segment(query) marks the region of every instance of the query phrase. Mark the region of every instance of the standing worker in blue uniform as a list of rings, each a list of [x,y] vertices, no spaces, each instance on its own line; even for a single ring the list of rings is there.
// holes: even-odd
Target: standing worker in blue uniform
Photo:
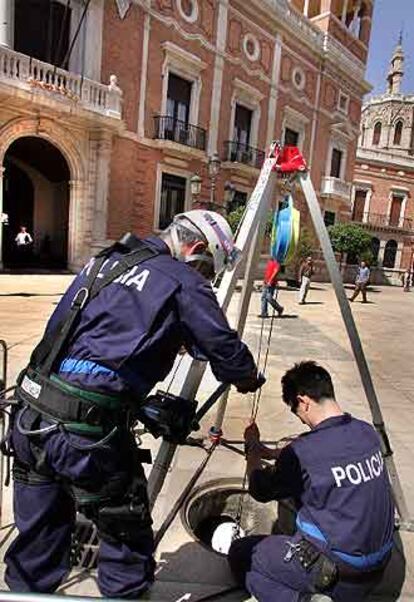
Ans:
[[[9,439],[11,451],[14,455],[14,510],[18,534],[6,553],[6,581],[11,590],[49,593],[55,591],[67,574],[76,506],[97,525],[100,537],[98,564],[98,586],[105,597],[135,599],[150,586],[154,577],[153,538],[144,471],[145,451],[137,448],[130,429],[137,410],[146,408],[146,397],[155,384],[167,376],[181,347],[207,358],[217,379],[235,385],[241,393],[253,392],[262,384],[251,353],[229,326],[208,281],[225,269],[232,269],[237,258],[230,227],[223,217],[213,212],[199,210],[177,215],[169,228],[159,236],[142,240],[130,235],[92,259],[70,286],[49,321],[44,338],[33,353],[29,365],[19,378],[17,394],[21,406],[15,411]],[[178,426],[185,409],[182,402],[175,409],[169,428]]]
[[[270,450],[261,444],[259,430],[254,423],[246,429],[245,435],[250,494],[260,502],[290,498],[294,499],[298,510],[296,535],[251,536],[233,542],[229,555],[230,565],[237,579],[261,602],[295,602],[309,599],[313,592],[327,592],[335,601],[357,602],[364,599],[367,594],[379,581],[390,556],[393,543],[394,509],[390,485],[381,453],[379,438],[372,426],[343,412],[335,399],[334,389],[329,373],[314,362],[304,362],[294,366],[282,378],[283,400],[300,421],[310,427],[310,432],[301,435],[281,450]],[[262,467],[262,458],[276,457],[275,467]]]

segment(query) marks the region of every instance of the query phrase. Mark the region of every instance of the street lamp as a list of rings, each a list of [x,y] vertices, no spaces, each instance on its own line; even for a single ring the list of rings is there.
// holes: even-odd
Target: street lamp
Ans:
[[[201,192],[201,187],[202,181],[201,177],[197,174],[195,174],[191,177],[190,182],[190,186],[193,202],[197,202]]]
[[[216,180],[220,170],[221,165],[221,161],[216,151],[209,159],[208,164],[208,170],[211,184],[210,189],[210,203],[212,210],[216,205],[215,197],[216,185]]]
[[[232,205],[234,198],[236,190],[235,186],[230,182],[228,180],[225,184],[224,189],[224,200],[226,212],[227,214],[231,212],[232,208]]]

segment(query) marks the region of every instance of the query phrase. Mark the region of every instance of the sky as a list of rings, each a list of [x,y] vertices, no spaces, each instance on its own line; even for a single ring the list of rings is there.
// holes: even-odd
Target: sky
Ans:
[[[371,37],[366,78],[373,86],[372,94],[380,94],[386,91],[386,76],[388,72],[389,62],[394,48],[397,43],[401,27],[403,31],[403,47],[405,54],[405,73],[401,92],[414,94],[414,37],[412,33],[414,22],[414,0],[375,0],[373,26]]]

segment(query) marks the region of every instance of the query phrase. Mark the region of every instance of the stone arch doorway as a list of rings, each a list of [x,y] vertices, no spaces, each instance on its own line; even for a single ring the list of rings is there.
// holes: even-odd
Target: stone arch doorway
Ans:
[[[21,226],[26,226],[33,239],[33,243],[24,255],[23,260],[27,267],[54,269],[67,268],[68,255],[69,202],[70,194],[69,188],[70,170],[67,161],[59,149],[46,139],[33,136],[24,136],[18,138],[11,143],[6,152],[3,164],[3,212],[8,214],[9,226],[3,226],[2,254],[4,267],[12,268],[22,265],[22,254],[18,252],[15,237]]]

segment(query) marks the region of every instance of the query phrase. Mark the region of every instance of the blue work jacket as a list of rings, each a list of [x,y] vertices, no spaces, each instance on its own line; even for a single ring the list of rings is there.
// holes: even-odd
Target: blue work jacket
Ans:
[[[167,245],[158,237],[150,237],[144,241],[158,251],[157,255],[134,267],[101,290],[82,310],[80,320],[53,371],[62,378],[76,386],[103,393],[131,392],[139,397],[147,395],[156,384],[167,376],[182,345],[194,355],[200,355],[210,362],[215,377],[222,382],[233,383],[251,376],[256,367],[250,351],[227,322],[209,282],[190,266],[173,258]],[[46,328],[53,329],[64,318],[77,291],[84,285],[93,261],[93,258],[75,279],[59,303]],[[119,253],[113,253],[104,264],[98,277],[102,278],[119,258]]]
[[[381,562],[391,549],[394,526],[394,508],[389,480],[381,453],[379,437],[372,426],[347,414],[323,420],[314,430],[300,436],[283,450],[274,467],[253,471],[250,480],[250,491],[253,497],[263,502],[291,497],[295,498],[298,508],[297,528],[307,536],[336,552],[342,560],[362,569],[370,568]]]

